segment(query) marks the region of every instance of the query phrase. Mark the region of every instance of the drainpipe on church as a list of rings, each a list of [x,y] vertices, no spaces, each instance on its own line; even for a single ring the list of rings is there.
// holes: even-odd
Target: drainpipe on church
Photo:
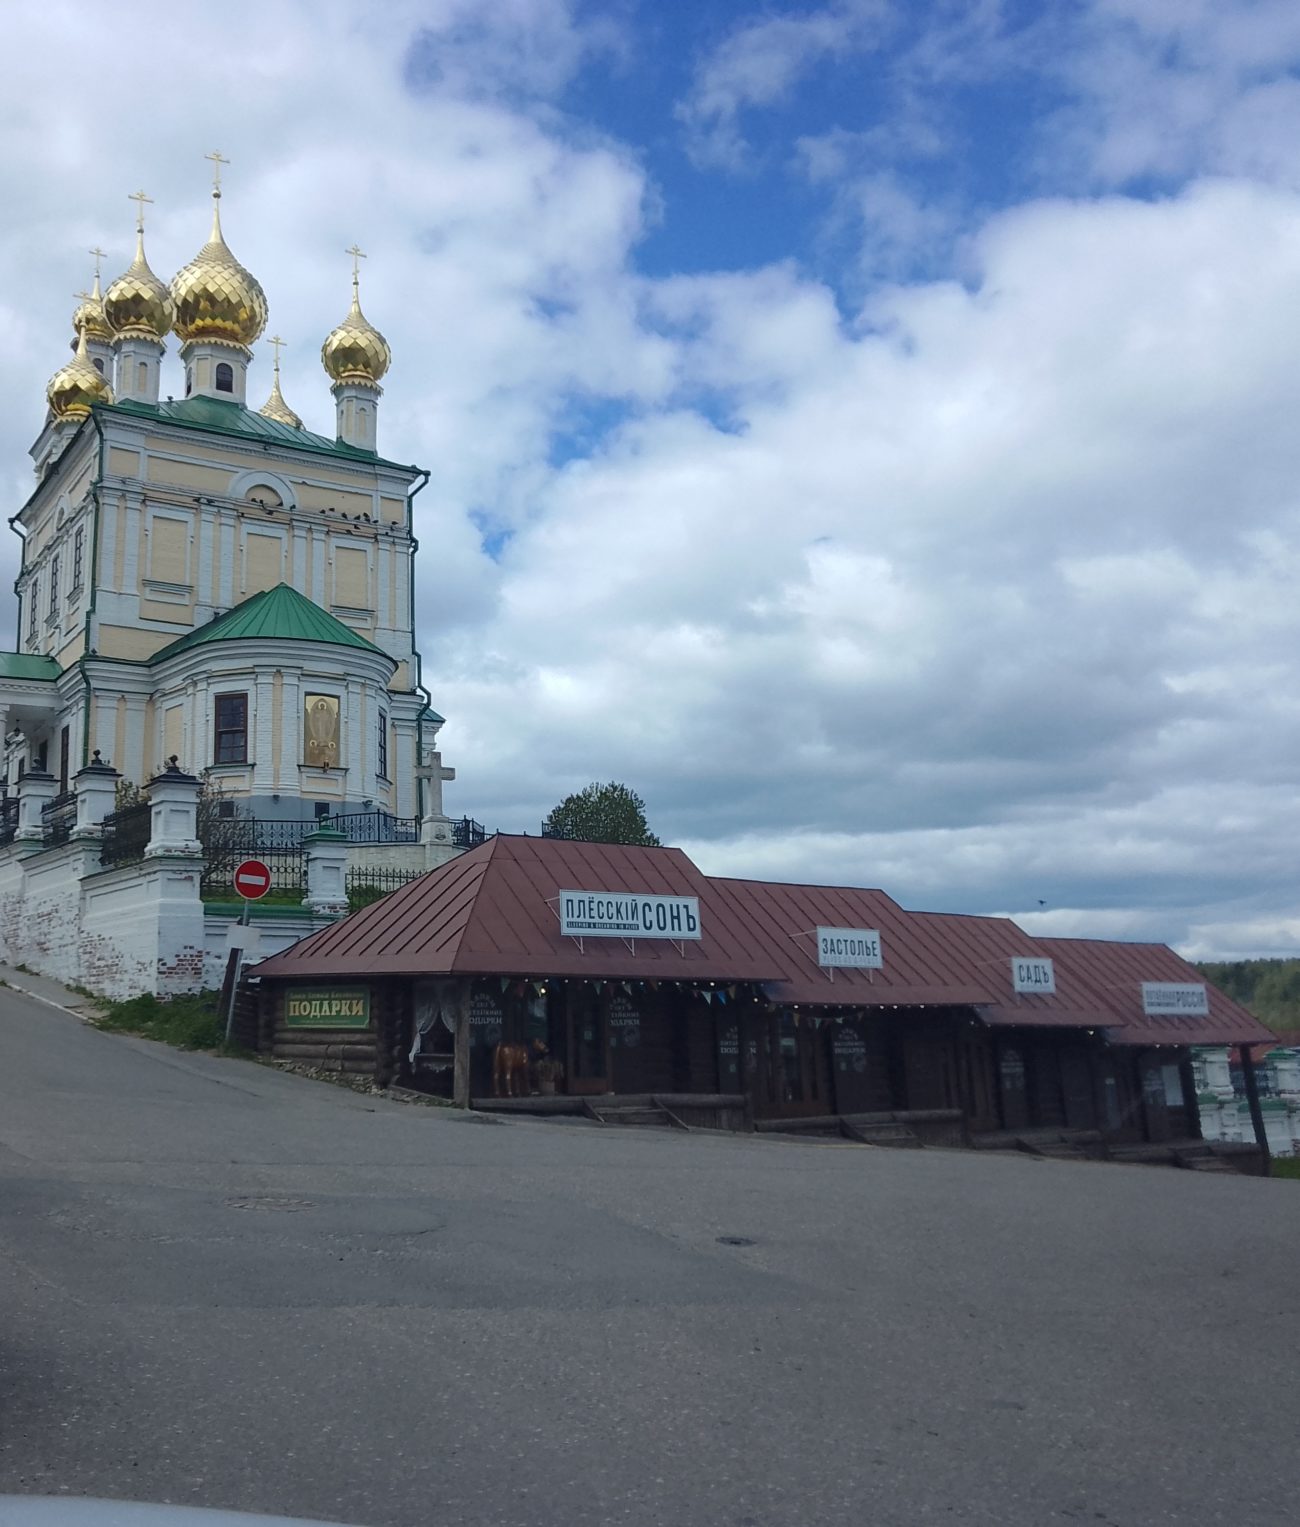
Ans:
[[[411,575],[408,579],[409,620],[412,639],[412,652],[415,664],[415,691],[424,698],[424,704],[417,718],[417,767],[424,763],[423,738],[424,716],[431,708],[431,697],[422,682],[422,663],[415,641],[415,599],[414,554],[418,549],[418,541],[413,532],[413,501],[430,480],[431,471],[418,468],[420,480],[412,486],[406,497],[408,534],[412,543]],[[421,820],[424,815],[424,781],[416,776],[416,816]]]
[[[100,536],[101,502],[100,495],[103,481],[106,440],[96,409],[92,408],[90,417],[98,437],[98,473],[89,490],[92,504],[92,540],[89,566],[87,574],[89,581],[89,599],[85,622],[82,654],[78,664],[84,691],[82,742],[82,768],[88,766],[91,759],[91,711],[92,689],[85,662],[92,650],[91,640],[96,607],[98,580],[98,552]]]

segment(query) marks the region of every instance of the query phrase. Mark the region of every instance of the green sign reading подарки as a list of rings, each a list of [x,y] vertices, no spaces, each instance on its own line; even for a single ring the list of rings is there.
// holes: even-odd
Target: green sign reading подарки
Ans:
[[[286,994],[285,1020],[288,1027],[332,1028],[366,1028],[369,1022],[369,992],[367,988],[327,988],[290,991]]]

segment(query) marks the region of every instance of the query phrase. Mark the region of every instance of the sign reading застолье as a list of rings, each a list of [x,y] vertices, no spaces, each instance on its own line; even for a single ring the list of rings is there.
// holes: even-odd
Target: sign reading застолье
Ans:
[[[664,895],[643,895],[621,892],[562,890],[559,894],[561,935],[573,937],[659,938],[677,940],[701,940],[698,898],[693,897]]]
[[[1199,983],[1185,983],[1141,982],[1143,1011],[1146,1016],[1170,1015],[1209,1016],[1208,987]]]
[[[369,989],[363,988],[304,989],[290,990],[285,994],[285,1022],[287,1027],[328,1028],[366,1028],[369,1022]]]
[[[816,931],[819,966],[836,968],[884,969],[880,935],[877,930],[828,927],[818,927]]]

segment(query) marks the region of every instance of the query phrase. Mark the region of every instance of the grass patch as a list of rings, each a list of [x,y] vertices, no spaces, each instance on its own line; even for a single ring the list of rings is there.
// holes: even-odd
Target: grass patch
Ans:
[[[219,992],[205,991],[192,995],[178,995],[165,1000],[148,993],[119,1002],[109,1002],[97,1026],[105,1030],[135,1034],[189,1050],[218,1050],[224,1046],[224,1020],[219,1010]]]
[[[1294,1157],[1287,1158],[1271,1158],[1271,1176],[1276,1177],[1300,1180],[1300,1158]]]

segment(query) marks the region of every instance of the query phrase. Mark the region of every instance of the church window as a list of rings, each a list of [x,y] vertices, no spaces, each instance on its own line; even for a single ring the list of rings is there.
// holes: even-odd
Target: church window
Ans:
[[[228,363],[221,362],[216,365],[215,372],[215,388],[219,391],[234,393],[234,378],[232,366]]]
[[[215,697],[215,735],[214,764],[247,763],[247,695],[243,693],[220,694]]]
[[[380,710],[378,718],[377,755],[378,759],[377,774],[384,779],[388,779],[388,718],[386,713]]]
[[[60,579],[60,557],[56,554],[51,560],[48,617],[52,618],[57,616],[58,610]]]
[[[39,595],[39,577],[33,577],[29,590],[28,615],[28,639],[34,639],[37,631]]]
[[[78,527],[75,532],[73,541],[72,592],[74,593],[82,587],[83,577],[84,545],[84,527]]]
[[[137,365],[137,391],[142,394],[147,392],[148,388],[148,366],[146,362],[140,361]]]
[[[105,369],[102,358],[95,358],[93,364],[96,370],[103,376]]]
[[[186,378],[185,393],[186,397],[191,396],[193,381],[193,377],[192,368],[186,368]]]

